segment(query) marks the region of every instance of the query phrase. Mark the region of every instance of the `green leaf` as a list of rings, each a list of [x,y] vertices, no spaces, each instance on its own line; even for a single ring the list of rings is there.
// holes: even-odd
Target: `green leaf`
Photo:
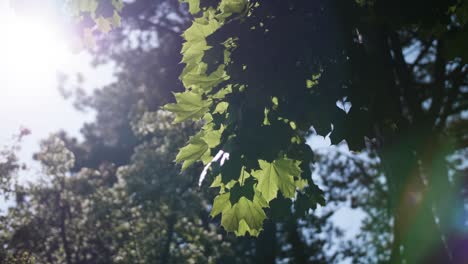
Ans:
[[[247,1],[245,0],[223,0],[220,5],[220,7],[219,9],[223,12],[227,14],[237,13],[241,13],[244,9],[246,7]]]
[[[202,59],[205,51],[210,49],[211,47],[207,45],[206,41],[199,41],[195,42],[188,42],[184,43],[182,49],[181,53],[183,54],[182,62],[188,64],[195,64],[199,63]]]
[[[279,104],[278,98],[275,96],[276,97],[272,97],[272,100],[273,106],[277,108]]]
[[[260,170],[254,171],[252,174],[258,181],[257,189],[268,202],[277,197],[278,189],[282,192],[283,196],[287,198],[293,198],[296,190],[295,177],[298,178],[302,170],[299,168],[298,161],[283,158],[274,161],[270,163],[263,160],[259,160]]]
[[[215,94],[213,96],[214,99],[224,99],[226,95],[232,93],[232,85],[228,84],[225,88],[221,89]]]
[[[292,121],[290,121],[289,124],[292,129],[295,130],[297,129],[296,123]]]
[[[298,190],[302,190],[306,187],[308,186],[308,181],[305,179],[298,179],[300,180],[296,180],[295,183],[295,184],[298,189]]]
[[[114,11],[114,13],[112,19],[112,25],[115,27],[120,27],[121,23],[121,17],[117,11]]]
[[[223,52],[223,58],[224,64],[228,65],[231,61],[231,51],[230,51],[227,49],[226,48]]]
[[[296,144],[300,144],[301,142],[301,138],[297,135],[293,136],[291,139],[291,143]]]
[[[182,170],[184,170],[194,163],[195,162],[200,160],[205,156],[210,154],[208,152],[209,148],[205,141],[201,139],[201,135],[199,134],[191,138],[188,145],[180,149],[178,154],[176,157],[176,162],[182,162],[183,160]]]
[[[222,193],[224,194],[219,194],[219,195],[215,197],[213,204],[212,210],[211,211],[210,216],[214,218],[215,217],[222,212],[226,210],[231,208],[230,197],[230,193]]]
[[[183,36],[187,41],[195,43],[198,41],[206,41],[206,37],[207,37],[213,33],[218,29],[220,28],[221,24],[221,23],[213,19],[209,20],[205,18],[200,18],[195,20],[191,26],[183,33]]]
[[[100,16],[96,19],[96,23],[99,30],[104,33],[108,33],[111,29],[111,21],[101,16]]]
[[[230,181],[224,186],[228,189],[232,189],[235,185],[237,182],[238,181],[232,180]]]
[[[268,115],[270,111],[268,108],[265,108],[264,111],[264,116],[263,125],[271,125],[270,121],[269,120]]]
[[[205,122],[205,126],[206,128],[207,124],[211,123],[213,121],[213,117],[210,113],[206,113],[203,117],[203,119],[206,123]]]
[[[199,63],[198,68],[186,73],[182,78],[182,81],[185,87],[189,87],[195,89],[200,89],[205,92],[209,92],[217,85],[223,81],[228,79],[228,75],[226,73],[224,69],[225,65],[220,65],[217,69],[210,74],[206,76],[206,63]]]
[[[201,138],[205,141],[209,148],[213,148],[219,145],[220,143],[221,137],[225,127],[221,126],[222,127],[218,130],[216,130],[206,131],[203,137]]]
[[[167,110],[176,114],[176,118],[175,118],[174,122],[177,123],[190,119],[197,119],[202,118],[209,109],[210,104],[211,106],[211,101],[202,99],[201,95],[195,93],[190,91],[188,91],[181,93],[175,93],[177,104],[168,104],[163,107],[163,109]]]
[[[123,1],[121,0],[112,0],[112,4],[117,11],[120,12],[121,12],[124,6]]]
[[[245,183],[246,179],[248,179],[251,175],[246,171],[244,165],[241,170],[240,176],[239,178],[239,182],[240,186],[243,186]]]
[[[189,7],[189,11],[192,15],[197,14],[200,10],[200,0],[185,0],[181,2],[183,2],[188,3]]]
[[[229,105],[229,103],[227,102],[221,102],[219,103],[218,103],[213,113],[215,113],[222,114],[226,112]]]
[[[222,187],[225,185],[222,182],[222,180],[221,175],[217,175],[219,176],[216,176],[214,180],[210,186],[210,188]]]
[[[95,0],[77,0],[77,2],[78,10],[82,12],[88,12],[94,15],[98,5],[98,2]]]
[[[235,232],[236,235],[241,236],[245,235],[247,232],[253,236],[258,236],[262,228],[263,222],[266,217],[266,215],[262,207],[266,204],[259,197],[255,196],[253,201],[250,200],[242,196],[237,203],[232,206],[226,206],[226,203],[224,209],[222,209],[222,216],[221,223],[224,228],[229,232]]]
[[[321,76],[321,73],[316,73],[318,74],[313,74],[311,79],[309,80],[308,78],[306,81],[306,87],[309,89],[315,86],[319,83],[318,81]]]

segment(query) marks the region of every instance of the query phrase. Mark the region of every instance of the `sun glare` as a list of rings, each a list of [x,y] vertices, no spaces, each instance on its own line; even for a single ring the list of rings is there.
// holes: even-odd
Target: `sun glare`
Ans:
[[[7,92],[26,95],[25,93],[34,94],[41,93],[34,90],[39,86],[46,85],[55,79],[57,71],[65,64],[71,55],[65,43],[65,39],[60,34],[55,25],[49,24],[44,20],[12,15],[8,17],[6,21],[1,21],[0,32],[2,39],[0,43],[0,79],[6,84]]]

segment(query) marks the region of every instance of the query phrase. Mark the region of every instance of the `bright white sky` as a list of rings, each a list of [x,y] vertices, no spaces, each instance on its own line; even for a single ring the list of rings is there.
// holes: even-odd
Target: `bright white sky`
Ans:
[[[14,13],[9,4],[10,0],[0,0],[0,93],[1,97],[0,106],[0,146],[9,145],[12,135],[18,134],[20,126],[28,127],[33,133],[23,139],[20,155],[21,160],[31,163],[32,154],[38,150],[40,140],[46,138],[49,134],[62,129],[75,136],[79,136],[79,130],[84,121],[90,121],[94,118],[92,113],[82,113],[75,110],[70,101],[65,101],[58,92],[57,73],[62,72],[72,74],[80,72],[85,76],[85,89],[89,91],[112,81],[112,65],[94,69],[89,66],[90,56],[85,52],[75,53],[65,43],[64,36],[59,33],[57,26],[50,18],[21,16]],[[37,164],[29,164],[33,169],[22,174],[23,180],[33,179],[37,168]]]

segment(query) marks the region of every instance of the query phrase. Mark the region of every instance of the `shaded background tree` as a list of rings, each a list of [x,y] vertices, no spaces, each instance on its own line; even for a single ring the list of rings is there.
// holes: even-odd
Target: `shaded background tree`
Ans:
[[[186,67],[181,77],[186,87],[186,92],[175,95],[178,103],[166,106],[182,120],[203,118],[207,123],[204,128],[221,127],[222,141],[213,147],[205,140],[211,151],[228,148],[231,155],[239,158],[221,170],[224,184],[229,184],[230,180],[238,181],[244,193],[242,197],[252,201],[259,211],[266,206],[248,197],[248,191],[254,189],[269,199],[276,197],[277,185],[272,198],[262,183],[257,171],[266,171],[261,160],[274,163],[285,156],[307,163],[311,155],[300,139],[307,137],[307,131],[312,125],[322,134],[332,121],[334,125],[333,141],[346,139],[352,149],[359,150],[364,146],[364,135],[372,138],[374,147],[381,159],[381,166],[388,190],[387,195],[388,221],[392,223],[392,248],[389,262],[394,263],[408,262],[413,263],[463,261],[463,254],[450,246],[450,234],[467,226],[456,224],[455,220],[464,210],[458,205],[461,201],[459,194],[463,187],[449,176],[447,157],[456,151],[466,148],[466,131],[460,123],[465,123],[467,68],[465,53],[457,47],[466,42],[466,1],[432,1],[426,4],[416,0],[404,5],[397,1],[326,2],[293,1],[200,3],[196,1],[188,1],[197,18],[184,35],[186,42],[183,50]],[[231,199],[223,209],[224,228],[239,233],[258,232],[263,217],[250,218],[247,228],[242,225],[243,214],[230,211],[243,200]],[[184,162],[200,161],[207,163],[203,150],[190,142],[188,146],[200,152],[199,158],[185,158]],[[229,105],[227,113],[211,122],[211,115],[215,116],[220,103]],[[255,176],[253,185],[242,184],[243,170]],[[197,94],[196,106],[192,111],[183,105]],[[302,166],[301,179],[307,179],[311,185],[306,166]],[[284,177],[297,176],[294,171],[283,168]],[[454,119],[458,124],[456,133],[450,132]],[[218,91],[230,89],[227,95],[218,96]],[[440,256],[433,256],[434,249],[440,249]],[[335,108],[335,102],[349,107]],[[204,136],[202,130],[193,140]],[[293,203],[301,203],[299,194]],[[300,187],[291,189],[301,194]],[[284,178],[283,186],[289,184]]]
[[[214,193],[195,191],[196,181],[202,168],[197,167],[179,176],[179,168],[172,162],[177,150],[198,125],[192,123],[170,128],[169,123],[172,117],[156,110],[170,100],[170,92],[183,89],[178,79],[181,69],[180,61],[181,33],[189,20],[187,11],[175,1],[159,3],[139,1],[128,5],[122,11],[122,27],[99,40],[94,54],[96,64],[112,61],[117,66],[116,82],[100,89],[91,95],[84,94],[80,88],[72,91],[78,110],[96,110],[96,121],[83,127],[84,142],[79,142],[62,132],[43,143],[43,150],[35,156],[47,168],[63,166],[63,162],[50,157],[72,152],[73,156],[64,170],[44,172],[44,182],[35,183],[22,191],[24,199],[11,209],[4,223],[7,239],[3,242],[9,252],[30,251],[40,262],[51,263],[194,263],[272,263],[277,259],[312,258],[327,263],[325,254],[319,252],[325,242],[311,235],[307,244],[300,230],[306,225],[319,230],[315,225],[326,220],[318,220],[314,223],[295,224],[294,217],[289,217],[284,226],[278,228],[274,222],[269,223],[270,228],[260,240],[238,239],[221,231],[218,223],[209,217],[209,210]],[[62,90],[66,92],[76,84],[64,82]]]

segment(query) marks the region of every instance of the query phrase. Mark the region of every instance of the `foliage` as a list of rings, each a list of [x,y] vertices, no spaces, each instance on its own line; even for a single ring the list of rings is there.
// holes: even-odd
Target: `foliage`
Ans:
[[[18,160],[16,156],[15,146],[12,150],[10,147],[3,149],[0,153],[0,189],[2,194],[7,194],[11,191],[12,179],[15,173],[19,168]]]
[[[2,147],[0,151],[0,193],[7,199],[15,187],[12,186],[17,185],[16,177],[19,170],[26,168],[25,164],[21,164],[17,156],[18,151],[22,148],[20,147],[22,139],[27,136],[32,132],[27,128],[21,127],[19,133],[12,136],[11,142],[7,145]]]
[[[267,41],[276,41],[283,32],[280,27],[295,27],[284,23],[297,23],[283,20],[282,8],[287,8],[279,3],[266,4],[254,2],[225,0],[216,5],[200,6],[200,1],[188,1],[191,13],[197,17],[183,35],[185,42],[182,48],[184,68],[180,78],[187,91],[174,94],[178,103],[165,105],[166,109],[176,114],[176,122],[203,119],[204,125],[199,133],[190,139],[188,145],[180,150],[176,160],[183,163],[183,169],[197,161],[201,161],[208,167],[218,151],[228,152],[230,159],[222,166],[213,166],[211,175],[221,174],[216,186],[220,188],[220,195],[215,199],[216,211],[212,215],[222,214],[221,223],[227,231],[257,236],[261,230],[266,208],[272,206],[271,202],[281,193],[283,197],[294,200],[296,210],[306,211],[323,202],[322,194],[311,179],[309,165],[312,161],[312,152],[306,142],[309,128],[314,120],[312,116],[304,113],[312,112],[309,101],[318,93],[318,81],[321,71],[327,68],[330,58],[323,59],[317,58],[315,53],[291,54],[292,46],[285,52],[290,57],[287,62],[276,56],[275,61],[260,61],[270,59]],[[313,8],[312,4],[299,3],[290,9],[292,14],[307,12]],[[313,47],[311,39],[299,39],[294,45]],[[283,72],[284,79],[280,82],[269,78],[273,72]],[[261,50],[264,55],[255,57],[255,61],[246,57],[247,53]],[[291,71],[290,67],[295,68],[299,74],[292,76],[286,75]],[[303,34],[319,34],[317,31]],[[313,23],[319,20],[312,20],[305,23]],[[302,24],[303,29],[310,27]]]
[[[355,263],[388,263],[390,259],[392,236],[391,216],[388,207],[388,189],[385,178],[380,169],[380,161],[374,150],[370,148],[360,153],[352,153],[346,144],[343,142],[325,151],[320,149],[316,150],[317,161],[314,173],[322,176],[319,180],[327,201],[327,211],[334,212],[340,209],[343,203],[360,212],[365,212],[359,232],[356,236],[349,240],[341,239],[337,243],[340,247],[338,259],[345,261],[348,257]],[[355,247],[357,243],[361,247]]]
[[[43,262],[90,263],[128,262],[277,263],[332,263],[351,260],[357,263],[455,263],[462,256],[456,243],[465,226],[459,224],[466,198],[466,169],[454,166],[447,157],[463,162],[467,144],[466,135],[467,68],[463,45],[466,41],[466,1],[345,1],[205,1],[187,0],[188,10],[174,1],[142,0],[128,3],[122,10],[122,26],[103,36],[95,34],[96,45],[92,50],[96,63],[111,61],[117,65],[116,82],[90,95],[82,95],[74,103],[82,109],[91,108],[97,111],[96,121],[83,127],[85,142],[78,142],[62,133],[60,145],[50,141],[40,157],[49,168],[48,182],[16,190],[19,202],[2,221],[1,240],[8,254],[31,252]],[[366,214],[360,233],[346,243],[333,243],[344,235],[334,227],[333,216],[345,204],[362,211]],[[332,122],[331,142],[345,140],[351,149],[359,152],[345,151],[320,152],[307,146],[311,125],[321,136],[329,131]],[[218,223],[237,235],[249,234],[258,238],[233,237],[217,228]],[[157,110],[168,101],[172,90],[176,101],[164,107],[176,116]],[[211,187],[196,191],[195,186],[206,177]],[[328,205],[313,214],[308,213],[325,199]],[[74,153],[75,164],[60,161],[72,160],[64,145]],[[314,181],[310,178],[312,162],[315,174]],[[109,28],[101,21],[104,31]],[[191,22],[189,12],[195,17]]]
[[[44,182],[22,190],[23,198],[9,213],[4,221],[6,234],[12,236],[7,239],[8,250],[25,250],[34,254],[36,261],[51,263],[124,263],[147,263],[156,260],[166,263],[214,263],[223,254],[229,254],[229,242],[220,242],[221,238],[213,224],[204,227],[198,214],[204,210],[203,199],[196,191],[191,189],[188,175],[178,175],[179,168],[172,165],[169,159],[185,137],[180,132],[189,128],[181,126],[175,129],[170,126],[171,116],[160,111],[151,115],[160,127],[166,127],[166,131],[158,130],[154,138],[137,148],[130,164],[118,169],[111,165],[103,166],[98,170],[87,169],[83,168],[72,176],[68,175],[73,166],[74,156],[65,146],[64,142],[57,137],[53,137],[43,142],[41,152],[35,156],[43,163],[46,177]],[[188,186],[177,191],[176,186]],[[6,230],[16,230],[12,234]],[[145,128],[137,126],[140,131]]]
[[[96,45],[94,33],[98,31],[102,33],[109,33],[112,29],[120,26],[121,20],[120,12],[122,11],[124,4],[122,0],[108,0],[104,1],[94,0],[71,0],[67,2],[68,9],[70,9],[74,22],[78,24],[79,34],[80,35],[84,45],[89,48],[92,48]]]
[[[389,189],[388,208],[394,212],[394,225],[392,261],[400,262],[399,243],[407,246],[423,231],[416,228],[403,235],[400,220],[406,223],[411,205],[400,199],[407,182],[428,187],[409,171],[418,163],[432,163],[426,158],[431,156],[436,164],[426,170],[430,184],[435,184],[421,205],[425,209],[411,221],[420,221],[421,226],[438,225],[443,234],[445,228],[429,219],[431,205],[446,209],[453,191],[446,176],[436,176],[436,171],[447,173],[444,162],[433,156],[442,157],[450,154],[453,138],[445,136],[451,118],[458,118],[462,109],[456,105],[466,105],[466,64],[463,52],[455,46],[464,44],[466,2],[460,1],[432,1],[425,10],[415,0],[408,5],[418,7],[400,12],[401,5],[390,1],[362,1],[358,3],[294,1],[241,1],[225,0],[217,2],[188,1],[190,11],[195,17],[192,24],[183,34],[185,41],[181,50],[185,66],[180,78],[187,91],[175,94],[176,103],[165,105],[166,109],[176,114],[176,122],[188,120],[202,121],[204,125],[179,152],[177,159],[185,168],[200,160],[205,166],[200,182],[210,167],[214,187],[220,187],[220,194],[214,199],[213,215],[221,214],[221,222],[224,228],[239,235],[258,235],[268,210],[274,211],[276,194],[293,200],[294,211],[298,213],[298,205],[306,205],[305,212],[323,200],[321,192],[311,179],[309,165],[313,160],[313,153],[305,142],[312,125],[321,133],[333,121],[335,139],[346,139],[352,148],[358,150],[364,146],[364,135],[375,139],[377,149],[385,164],[384,170]],[[420,50],[413,64],[407,62],[403,51],[414,46]],[[217,153],[229,153],[230,160],[219,166],[212,163],[217,160]],[[438,239],[436,233],[424,235],[429,243],[419,246],[426,249]],[[406,260],[412,262],[420,258],[416,250],[406,255]],[[437,142],[428,153],[426,144],[430,141]],[[435,198],[442,193],[448,196],[445,201]],[[431,107],[425,107],[423,102],[429,102]],[[402,158],[405,164],[397,165]],[[334,106],[341,105],[342,111]]]
[[[14,264],[32,264],[36,263],[35,260],[35,258],[26,252],[21,252],[23,253],[19,253],[18,256],[15,256],[9,255],[5,257],[0,255],[0,260],[5,263]]]

